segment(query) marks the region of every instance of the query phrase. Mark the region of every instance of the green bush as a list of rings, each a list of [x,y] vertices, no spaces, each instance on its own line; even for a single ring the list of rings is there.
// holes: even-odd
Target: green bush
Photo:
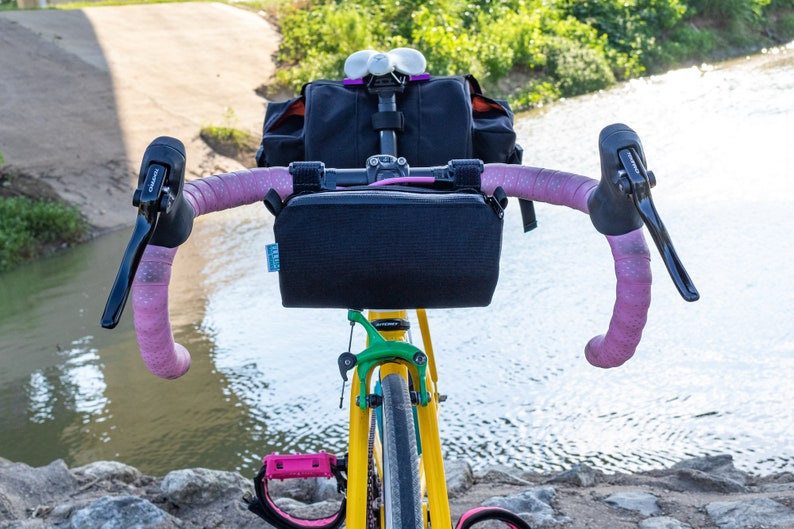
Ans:
[[[0,272],[10,270],[26,260],[45,254],[60,245],[80,242],[85,238],[87,227],[79,212],[76,208],[59,203],[43,200],[35,200],[24,197],[16,197],[4,198],[0,197]]]
[[[682,0],[561,0],[565,10],[578,20],[596,29],[598,34],[606,37],[610,49],[631,59],[624,64],[613,59],[613,67],[618,78],[624,79],[634,77],[648,71],[655,71],[667,66],[658,64],[660,57],[658,50],[660,43],[679,25],[687,11],[687,7]]]
[[[603,89],[615,83],[616,79],[604,54],[593,48],[584,46],[568,38],[559,37],[550,40],[546,45],[547,67],[549,73],[557,82],[559,93],[562,97],[569,97]]]
[[[371,21],[380,19],[377,12],[373,10],[371,5],[353,2],[341,4],[332,2],[304,9],[291,8],[281,16],[281,30],[284,37],[277,58],[282,65],[290,65],[279,70],[276,77],[278,84],[297,92],[303,84],[309,80],[321,78],[335,78],[340,77],[346,57],[354,51],[387,45],[383,37],[376,34],[374,30],[380,25]]]
[[[292,8],[282,11],[279,21],[284,38],[278,56],[281,67],[276,77],[279,87],[297,91],[302,84],[314,78],[341,78],[344,61],[352,51],[366,48],[386,50],[401,46],[415,47],[426,55],[429,71],[438,76],[472,72],[488,85],[497,86],[499,81],[517,69],[533,70],[537,79],[531,85],[543,89],[538,98],[547,98],[552,91],[567,95],[604,87],[615,81],[615,71],[621,78],[641,72],[641,67],[624,52],[609,48],[608,38],[561,7],[565,3],[540,0],[358,0],[348,2],[332,1],[310,3],[305,9]],[[549,90],[548,83],[559,87]]]
[[[687,0],[693,11],[699,15],[730,24],[741,22],[752,22],[760,20],[764,8],[769,5],[771,0]]]
[[[764,15],[768,18],[766,22],[771,33],[777,38],[779,42],[790,42],[794,37],[794,6],[794,0],[772,0],[764,11]]]
[[[775,25],[775,31],[779,34],[780,38],[787,40],[791,40],[794,36],[794,14],[789,14],[780,17],[777,21]]]
[[[512,107],[516,109],[522,109],[538,107],[556,100],[561,97],[559,90],[553,83],[546,79],[541,78],[537,79],[531,79],[513,91],[508,95],[508,99]]]

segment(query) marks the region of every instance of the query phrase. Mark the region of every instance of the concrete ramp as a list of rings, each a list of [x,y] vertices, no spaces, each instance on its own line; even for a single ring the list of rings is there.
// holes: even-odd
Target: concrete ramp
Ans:
[[[227,124],[259,135],[267,101],[254,92],[274,74],[273,60],[280,38],[273,26],[258,14],[218,3],[178,3],[55,10],[0,12],[0,148],[8,169],[32,176],[52,186],[58,195],[81,208],[90,222],[100,230],[131,224],[135,215],[131,200],[142,153],[151,140],[163,134],[179,138],[187,146],[188,178],[239,168],[241,164],[214,154],[198,136],[202,126]]]

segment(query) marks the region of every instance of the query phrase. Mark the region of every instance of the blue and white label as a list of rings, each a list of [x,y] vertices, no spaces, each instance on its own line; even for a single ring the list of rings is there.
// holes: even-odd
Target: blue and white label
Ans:
[[[278,272],[280,269],[279,248],[277,243],[276,243],[266,245],[267,265],[268,272]]]

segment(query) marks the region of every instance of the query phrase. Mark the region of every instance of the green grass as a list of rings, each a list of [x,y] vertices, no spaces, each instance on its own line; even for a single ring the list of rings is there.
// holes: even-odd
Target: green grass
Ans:
[[[257,148],[260,140],[250,134],[235,127],[237,119],[233,109],[227,108],[224,113],[223,125],[208,125],[203,127],[200,131],[200,137],[215,151],[227,157],[237,159],[244,163],[249,162]]]
[[[235,128],[226,126],[218,126],[210,125],[202,128],[200,133],[202,137],[208,140],[213,140],[220,143],[228,144],[236,148],[242,148],[246,146],[247,142],[250,138],[250,135],[245,132]]]
[[[64,245],[80,242],[86,238],[87,226],[77,208],[46,200],[36,200],[25,197],[0,197],[0,273],[10,270],[31,259],[45,255]]]

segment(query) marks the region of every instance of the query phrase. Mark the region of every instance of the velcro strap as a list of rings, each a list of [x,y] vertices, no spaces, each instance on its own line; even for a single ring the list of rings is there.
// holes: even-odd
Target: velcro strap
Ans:
[[[484,166],[482,160],[472,159],[465,159],[461,160],[451,160],[449,163],[450,170],[453,180],[453,188],[457,190],[466,189],[475,189],[479,191],[481,187],[481,174],[484,170]]]
[[[289,171],[293,179],[293,193],[297,194],[305,192],[313,192],[320,191],[322,187],[321,185],[325,172],[325,165],[321,162],[307,161],[291,162],[289,166]]]
[[[399,111],[379,111],[372,115],[372,126],[376,131],[385,130],[403,131],[404,127],[404,114]]]
[[[525,199],[519,198],[518,200],[522,218],[523,228],[525,233],[537,228],[538,225],[533,202]]]

